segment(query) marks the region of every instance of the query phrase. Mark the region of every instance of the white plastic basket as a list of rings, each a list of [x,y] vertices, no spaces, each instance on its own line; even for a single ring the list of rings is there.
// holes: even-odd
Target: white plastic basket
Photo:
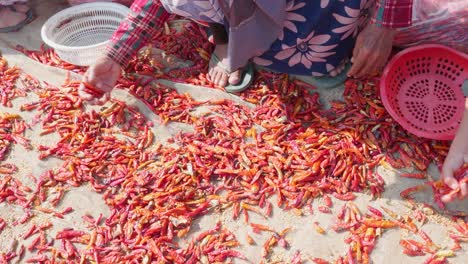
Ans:
[[[105,47],[111,38],[114,32],[130,11],[130,9],[120,4],[105,2],[95,2],[74,6],[61,11],[48,19],[41,29],[41,37],[46,44],[55,49],[58,56],[63,60],[75,65],[84,66],[92,65],[105,51]]]

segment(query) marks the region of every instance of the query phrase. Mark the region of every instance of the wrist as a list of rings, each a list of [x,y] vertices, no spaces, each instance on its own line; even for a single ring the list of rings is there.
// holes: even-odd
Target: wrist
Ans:
[[[375,28],[375,30],[381,34],[392,37],[392,38],[396,35],[397,31],[396,29],[379,25],[378,25],[374,23],[369,24],[374,28]]]
[[[128,63],[129,59],[130,61],[131,54],[129,54],[119,49],[118,49],[111,45],[107,45],[109,46],[106,46],[106,50],[104,58],[103,58],[105,62],[112,63],[113,65],[117,65],[121,68],[125,68]]]
[[[468,153],[468,109],[465,109],[465,111],[462,120],[458,129],[455,137],[451,145],[451,149],[453,148],[454,150],[463,152],[464,153]]]

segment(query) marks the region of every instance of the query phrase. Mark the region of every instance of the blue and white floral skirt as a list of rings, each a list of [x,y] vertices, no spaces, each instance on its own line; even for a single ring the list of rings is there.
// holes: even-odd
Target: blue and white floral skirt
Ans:
[[[299,75],[320,76],[336,74],[336,69],[342,66],[348,59],[351,54],[358,33],[367,22],[370,16],[369,12],[374,1],[370,0],[286,0],[286,18],[284,22],[283,31],[269,49],[259,56],[252,59],[255,63],[275,71]],[[224,23],[223,17],[216,0],[200,0],[196,1],[180,0],[161,0],[168,11],[176,13],[195,20],[200,20],[211,23]]]

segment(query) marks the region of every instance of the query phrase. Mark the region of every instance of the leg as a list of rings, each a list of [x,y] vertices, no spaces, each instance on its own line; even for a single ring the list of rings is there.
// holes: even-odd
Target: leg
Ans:
[[[20,0],[22,1],[12,1],[0,0],[0,33],[4,28],[4,32],[14,31],[20,29],[15,26],[19,26],[26,23],[32,16],[30,12],[31,9],[26,5],[26,1]]]
[[[214,39],[214,43],[217,45],[222,44],[227,44],[228,42],[228,37],[227,33],[225,29],[221,24],[213,23],[209,23],[209,28],[211,31],[210,33],[212,34]]]
[[[237,44],[229,42],[228,35],[224,26],[228,22],[223,12],[218,12],[221,10],[218,1],[213,1],[203,0],[197,1],[204,4],[195,4],[196,1],[172,1],[160,0],[166,10],[172,13],[180,15],[204,25],[209,32],[209,35],[214,35],[216,47],[211,57],[209,68],[208,77],[215,85],[226,88],[226,91],[241,91],[245,84],[241,80],[247,85],[251,79],[251,68],[246,59],[246,65],[238,65],[238,63],[233,67],[232,65],[236,58],[230,55],[232,50],[236,50]],[[241,72],[246,72],[242,76],[248,76],[249,78],[241,77]],[[229,44],[235,44],[236,47],[229,46]],[[213,15],[206,15],[207,12]],[[183,4],[177,2],[184,2]]]
[[[225,71],[222,65],[224,60],[227,60],[228,39],[228,35],[223,25],[216,23],[209,23],[209,34],[211,33],[213,37],[216,46],[214,52],[217,58],[219,58],[219,62],[215,64],[211,64],[209,68],[208,76],[212,82],[219,86],[224,87],[229,83],[234,85],[239,83],[240,81],[241,70],[235,71],[229,74]]]

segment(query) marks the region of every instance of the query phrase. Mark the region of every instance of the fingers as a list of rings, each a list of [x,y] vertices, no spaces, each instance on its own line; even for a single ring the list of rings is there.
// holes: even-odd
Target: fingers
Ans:
[[[356,47],[353,51],[353,56],[351,60],[352,64],[353,64],[348,74],[349,77],[360,78],[365,76],[368,71],[374,67],[374,64],[377,59],[376,54],[371,52],[373,51],[368,47],[369,45],[359,37],[356,42]]]
[[[360,49],[359,36],[358,39],[356,42],[355,48],[353,50],[353,54],[351,60],[352,65],[349,71],[348,72],[348,77],[353,77],[356,72],[357,72],[358,66],[355,62],[357,57],[359,57]]]
[[[87,72],[83,78],[83,80],[78,89],[78,93],[81,98],[91,104],[96,105],[100,105],[104,104],[109,100],[110,96],[108,92],[104,92],[112,89],[112,87],[110,87],[104,82],[96,82],[93,78],[89,77]],[[94,93],[88,92],[90,87],[87,88],[85,84],[83,83],[86,83],[94,87],[99,93]],[[93,75],[94,74],[90,73],[89,76]],[[102,93],[101,95],[100,93],[101,91]]]
[[[375,55],[375,53],[373,54],[369,54],[365,61],[367,61],[361,69],[360,71],[355,74],[356,76],[356,78],[361,78],[367,76],[376,75],[374,74],[378,73],[379,55]]]
[[[357,39],[356,40],[355,47],[354,47],[352,56],[351,61],[353,64],[353,58],[357,58],[359,55],[359,53],[363,43],[361,35],[358,35]]]
[[[445,184],[451,188],[453,190],[454,190],[460,187],[459,186],[458,181],[454,178],[453,171],[449,165],[448,163],[445,163],[443,168],[442,171],[442,178]],[[442,202],[447,203],[452,202],[459,195],[449,194],[441,197]]]
[[[384,65],[387,59],[384,53],[377,51],[373,52],[369,49],[365,48],[362,48],[358,55],[358,57],[352,61],[356,61],[348,74],[349,75],[355,78],[362,78],[368,76],[372,76],[376,75],[381,72]]]
[[[89,94],[84,91],[85,87],[83,83],[81,83],[78,89],[78,93],[81,98],[86,101],[89,101],[93,99],[94,97],[90,94]]]
[[[460,182],[460,188],[461,196],[460,198],[462,199],[468,197],[468,184],[466,182],[462,182],[461,184]]]
[[[460,182],[456,182],[458,181],[452,176],[454,175],[450,176],[447,177],[443,175],[443,177],[444,183],[454,190],[456,191],[452,191],[452,192],[441,197],[441,199],[444,203],[448,203],[453,201],[457,198],[461,200],[462,200],[467,197],[468,197],[468,185],[466,180],[460,180]],[[455,188],[453,187],[458,186]]]
[[[444,182],[444,183],[452,189],[457,189],[459,186],[458,182],[454,177],[454,171],[453,167],[449,161],[450,161],[450,157],[447,157],[442,169],[442,175],[441,175]]]
[[[394,33],[395,32],[376,27],[375,25],[369,24],[358,35],[353,53],[352,61],[353,65],[348,73],[348,77],[361,78],[370,75],[378,74],[382,69],[386,62],[391,52]]]
[[[352,60],[353,64],[349,72],[348,71],[348,76],[358,78],[361,76],[361,72],[365,66],[367,58],[369,54],[367,51],[360,51],[357,57],[352,57],[354,58]]]
[[[442,202],[445,203],[449,203],[455,200],[456,196],[457,195],[447,194],[449,195],[445,195],[441,197]]]
[[[93,100],[94,96],[86,92],[85,89],[86,88],[84,83],[90,83],[90,79],[88,76],[88,70],[83,77],[79,87],[78,88],[78,93],[81,98],[86,101],[90,101]]]
[[[110,96],[110,94],[109,93],[105,93],[102,97],[98,99],[96,104],[99,105],[104,105],[108,100],[109,102]]]
[[[456,189],[459,188],[459,185],[457,181],[453,176],[453,171],[445,171],[447,172],[443,172],[443,179],[444,183],[452,189]]]

